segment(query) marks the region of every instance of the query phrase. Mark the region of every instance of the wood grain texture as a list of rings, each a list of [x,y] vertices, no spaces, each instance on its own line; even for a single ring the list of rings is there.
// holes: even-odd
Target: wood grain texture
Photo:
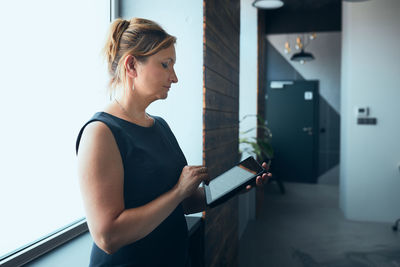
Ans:
[[[230,112],[218,111],[220,110],[205,109],[204,116],[204,122],[205,130],[209,130],[214,129],[231,127],[238,123],[238,112],[234,112],[234,113]]]
[[[240,0],[204,0],[204,26],[203,47],[204,51],[203,82],[203,164],[207,166],[211,177],[215,177],[232,167],[238,160],[239,116],[238,112],[239,104],[239,48],[240,26]],[[204,214],[205,225],[204,232],[204,260],[205,266],[238,266],[238,198],[234,197],[218,207],[206,210]]]
[[[257,114],[262,114],[263,117],[265,113],[265,104],[266,80],[266,39],[264,38],[265,34],[265,13],[259,10],[258,13],[258,53],[258,70],[257,77],[258,75],[257,90]],[[256,188],[256,219],[260,217],[263,209],[264,195],[264,188]],[[261,137],[264,133],[262,128],[257,128],[257,137]],[[262,159],[258,159],[259,161]]]
[[[233,97],[222,94],[220,92],[212,90],[211,88],[207,88],[206,92],[204,93],[206,94],[205,99],[206,108],[212,110],[218,110],[224,112],[238,113],[239,103],[238,98]]]
[[[234,83],[220,74],[212,69],[208,68],[205,68],[206,70],[204,74],[205,84],[207,84],[207,88],[220,93],[224,95],[236,98],[238,98],[238,91],[237,89],[238,85]]]
[[[208,151],[212,149],[214,149],[222,145],[229,143],[236,142],[237,140],[238,127],[232,126],[234,127],[220,128],[221,129],[208,130],[203,132],[205,144],[204,142],[204,151]]]
[[[227,4],[222,0],[207,0],[205,10],[207,28],[213,32],[217,35],[221,37],[221,41],[227,46],[231,48],[234,53],[239,53],[239,41],[240,35],[235,33],[240,33],[239,25],[240,23],[240,7],[238,7],[239,13],[233,10],[231,11],[231,15],[228,15]],[[233,0],[229,5],[231,4],[232,8],[237,1]]]
[[[231,48],[229,45],[225,45],[225,43],[229,44],[229,40],[226,40],[210,29],[210,30],[206,31],[207,48],[218,54],[219,57],[233,69],[237,71],[238,71],[238,65],[236,61],[239,59],[235,57],[235,53]]]
[[[206,266],[237,266],[238,243],[237,230],[237,225],[233,219],[238,217],[237,209],[238,203],[238,198],[236,197],[221,205],[206,211],[205,226],[205,236],[206,240],[205,244],[205,255],[214,255],[214,257],[206,258]],[[216,240],[213,242],[207,242],[207,240]]]
[[[215,72],[216,72],[221,76],[238,87],[239,85],[239,72],[231,67],[230,64],[226,63],[223,58],[219,53],[214,51],[207,46],[206,45],[206,50],[207,56],[205,56],[204,60],[204,64],[206,68],[211,69]]]

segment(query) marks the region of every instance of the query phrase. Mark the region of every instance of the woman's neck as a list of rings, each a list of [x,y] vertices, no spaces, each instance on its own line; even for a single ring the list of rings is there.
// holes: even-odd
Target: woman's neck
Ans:
[[[146,110],[149,104],[144,98],[134,92],[134,91],[129,94],[126,94],[122,96],[117,96],[114,98],[116,105],[123,115],[127,117],[131,122],[147,125],[153,121],[151,117],[147,115]]]

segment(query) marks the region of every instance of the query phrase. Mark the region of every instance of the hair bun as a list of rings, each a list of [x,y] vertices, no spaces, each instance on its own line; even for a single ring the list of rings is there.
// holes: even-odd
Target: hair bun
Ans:
[[[113,64],[116,58],[119,48],[121,38],[125,30],[129,27],[130,23],[131,22],[120,18],[117,18],[112,24],[110,28],[109,37],[109,41],[106,46],[105,49],[105,54],[109,63],[112,63],[108,66],[110,67],[110,71],[115,71],[115,69],[112,69]]]

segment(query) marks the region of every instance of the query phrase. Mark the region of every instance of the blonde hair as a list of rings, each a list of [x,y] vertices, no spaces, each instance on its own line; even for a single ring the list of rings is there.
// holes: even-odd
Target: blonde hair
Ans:
[[[125,59],[128,55],[132,55],[138,62],[145,63],[148,57],[155,54],[161,50],[167,48],[176,42],[176,37],[169,35],[163,28],[153,21],[141,18],[133,18],[130,20],[125,20],[118,17],[111,25],[109,31],[107,40],[103,51],[108,64],[108,70],[111,77],[109,84],[109,91],[111,95],[119,86],[126,86],[126,70],[124,64]]]

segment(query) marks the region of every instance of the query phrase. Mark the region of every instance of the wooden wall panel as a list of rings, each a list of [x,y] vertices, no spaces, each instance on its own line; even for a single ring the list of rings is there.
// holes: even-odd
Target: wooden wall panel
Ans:
[[[219,14],[219,11],[215,10],[215,8],[210,8],[206,15],[207,16],[212,19],[205,22],[208,28],[209,32],[221,37],[220,39],[221,45],[224,45],[234,53],[239,53],[239,36],[235,35],[236,29],[232,25],[228,19],[223,17],[223,14]],[[205,33],[208,34],[210,33]]]
[[[237,97],[235,97],[227,96],[211,89],[212,88],[207,88],[206,92],[205,93],[205,105],[208,109],[213,110],[217,110],[225,112],[237,113],[238,107]]]
[[[208,167],[209,174],[213,177],[214,177],[220,174],[234,165],[237,161],[238,160],[237,151],[235,148],[237,141],[229,143],[220,146],[216,149],[207,151],[205,152],[207,159],[210,163],[215,162],[219,164],[211,164],[207,165]],[[232,155],[236,155],[235,159],[233,161],[232,159]]]
[[[206,109],[205,112],[204,116],[205,118],[204,122],[205,130],[216,129],[221,128],[225,128],[234,126],[234,124],[238,122],[238,113],[226,112],[218,110],[208,109]]]
[[[227,143],[236,142],[237,140],[236,132],[238,131],[237,127],[227,127],[229,128],[224,128],[212,130],[208,130],[203,133],[204,135],[204,151],[206,151],[217,148],[222,145],[223,145]]]
[[[240,0],[204,0],[204,34],[203,101],[203,163],[208,167],[211,178],[215,177],[233,166],[238,160],[239,118],[238,114],[239,102],[239,48],[240,26]],[[204,261],[206,266],[238,266],[238,198],[236,197],[213,209],[209,209],[204,213],[205,225],[204,235],[205,250]]]
[[[257,92],[257,114],[262,114],[263,118],[265,113],[265,104],[266,80],[266,49],[265,28],[265,12],[258,10],[258,31],[257,35],[258,43],[258,52],[257,50],[258,58],[258,69],[257,77],[258,75]],[[256,218],[260,218],[263,209],[264,197],[264,191],[263,187],[256,187]],[[262,137],[264,133],[262,128],[257,128],[257,137]]]
[[[236,71],[238,71],[238,66],[237,62],[234,62],[238,59],[235,56],[235,52],[227,45],[226,45],[216,38],[217,34],[210,29],[210,30],[206,32],[206,36],[207,44],[208,48],[212,50],[214,52],[231,68]]]
[[[236,98],[238,97],[237,87],[238,85],[233,83],[228,79],[224,78],[221,74],[218,73],[218,71],[215,71],[207,67],[207,71],[204,71],[204,79],[205,83],[207,86],[207,88],[220,93],[224,95],[229,96]]]
[[[206,257],[205,260],[206,266],[220,267],[221,266],[237,266],[238,264],[237,258],[238,252],[238,239],[237,224],[233,218],[238,218],[238,209],[236,208],[238,203],[237,196],[226,203],[211,210],[207,211],[207,215],[205,221],[205,253]]]
[[[208,70],[207,69],[211,69],[215,72],[216,72],[221,76],[232,83],[238,86],[239,84],[239,72],[231,67],[230,64],[226,63],[220,55],[220,54],[215,52],[211,49],[207,47],[207,56],[205,56],[204,61],[204,65],[206,66],[206,71]]]

